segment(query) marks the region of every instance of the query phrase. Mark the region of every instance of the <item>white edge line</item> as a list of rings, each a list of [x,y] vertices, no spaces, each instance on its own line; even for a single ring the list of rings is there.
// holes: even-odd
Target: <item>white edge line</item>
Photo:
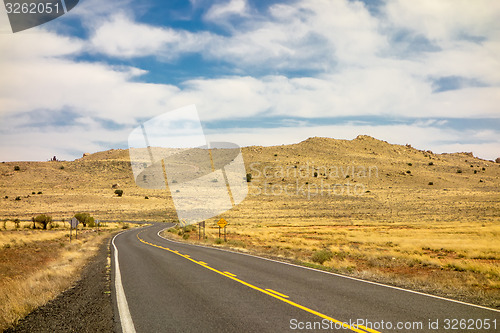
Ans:
[[[207,246],[202,245],[185,243],[172,240],[164,237],[160,235],[160,231],[161,232],[172,227],[167,227],[157,232],[157,234],[159,237],[171,242],[181,244],[200,247],[210,249],[233,253],[236,254],[248,256],[260,259],[278,263],[291,266],[314,271],[339,277],[357,281],[375,285],[416,294],[438,299],[456,303],[469,306],[492,311],[500,313],[500,310],[465,302],[456,300],[434,295],[398,287],[352,277],[345,275],[325,271],[309,267],[294,264],[275,260],[250,254],[238,252]]]
[[[118,250],[114,242],[115,238],[122,233],[119,233],[113,237],[112,242],[114,248],[115,270],[115,289],[117,305],[119,314],[122,331],[124,333],[136,333],[136,332],[131,316],[125,294],[121,280],[121,276],[120,271],[118,257]]]

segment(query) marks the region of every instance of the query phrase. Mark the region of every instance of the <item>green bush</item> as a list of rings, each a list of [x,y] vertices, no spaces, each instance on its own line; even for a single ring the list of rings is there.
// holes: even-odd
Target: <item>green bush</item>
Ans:
[[[322,265],[324,262],[329,260],[333,257],[333,253],[330,250],[324,249],[323,250],[315,251],[312,256],[312,261],[318,263]]]
[[[435,164],[433,162],[429,162],[428,165],[431,166]]]
[[[33,220],[35,226],[35,223],[41,223],[43,227],[43,230],[46,230],[48,225],[52,223],[52,217],[48,216],[44,214],[39,214],[41,215],[37,215]]]
[[[145,199],[149,199],[149,197],[147,196],[145,196]]]
[[[223,242],[223,240],[219,238],[216,238],[215,240],[215,244],[222,244]]]
[[[20,195],[19,197],[18,195],[15,199],[16,201],[20,201],[21,199]]]
[[[432,181],[427,184],[429,185],[433,185],[433,182]]]
[[[117,195],[119,196],[117,197],[121,197],[123,194],[123,190],[118,189],[113,192]]]
[[[458,173],[462,173],[462,171],[463,170],[459,169],[455,172]]]
[[[182,237],[183,237],[183,239],[187,240],[190,236],[188,233],[184,233]]]
[[[247,182],[251,182],[252,178],[252,177],[251,173],[247,173],[246,176],[246,180]]]
[[[17,165],[15,166],[14,167],[14,171],[20,171],[20,167]]]
[[[129,228],[129,224],[128,223],[124,223],[122,226],[122,229],[128,229]]]
[[[83,227],[87,227],[87,223],[89,227],[95,227],[95,225],[94,218],[88,213],[78,213],[73,216],[79,221],[79,222],[83,224]]]

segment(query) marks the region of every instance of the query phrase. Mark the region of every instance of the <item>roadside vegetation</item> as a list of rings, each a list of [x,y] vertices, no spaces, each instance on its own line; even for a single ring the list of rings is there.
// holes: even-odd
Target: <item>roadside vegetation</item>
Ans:
[[[121,229],[128,224],[120,223],[105,223],[100,226],[100,232],[96,233],[96,228],[87,223],[87,228],[79,224],[78,238],[75,240],[75,231],[70,243],[68,222],[54,221],[48,215],[42,218],[37,216],[30,221],[2,221],[0,232],[0,332],[12,325],[36,308],[44,304],[72,285],[77,280],[83,266],[96,252],[100,244],[107,239],[113,233]]]
[[[177,227],[163,233],[167,236],[202,244],[270,257],[315,268],[399,286],[492,307],[500,309],[500,225],[493,223],[484,223],[479,225],[472,223],[449,223],[437,225],[418,223],[397,223],[383,224],[363,223],[339,225],[321,225],[298,223],[289,223],[285,225],[272,225],[232,223],[228,225],[227,243],[219,238],[215,220],[206,223],[206,240],[199,240],[197,225],[189,225],[186,229]]]

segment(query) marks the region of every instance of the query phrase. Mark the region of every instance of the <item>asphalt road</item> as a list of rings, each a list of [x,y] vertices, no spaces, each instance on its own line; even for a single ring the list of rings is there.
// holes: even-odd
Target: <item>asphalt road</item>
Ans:
[[[113,242],[113,284],[116,328],[117,332],[193,332],[286,332],[293,331],[354,332],[500,332],[500,312],[492,310],[399,289],[242,254],[174,242],[159,237],[158,232],[168,224],[157,224],[149,227],[127,231],[116,236]]]

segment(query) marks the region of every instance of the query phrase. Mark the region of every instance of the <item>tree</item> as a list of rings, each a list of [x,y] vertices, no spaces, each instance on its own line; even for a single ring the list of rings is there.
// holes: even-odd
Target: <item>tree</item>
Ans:
[[[118,189],[113,192],[118,195],[120,198],[123,194],[123,190]]]
[[[45,230],[47,229],[47,225],[51,223],[53,218],[44,214],[41,214],[33,218],[34,225],[35,227],[35,223],[41,223],[43,226],[43,230]]]
[[[86,227],[88,223],[89,227],[95,227],[94,221],[94,218],[88,213],[76,213],[74,217],[81,223],[83,224],[83,227]]]

